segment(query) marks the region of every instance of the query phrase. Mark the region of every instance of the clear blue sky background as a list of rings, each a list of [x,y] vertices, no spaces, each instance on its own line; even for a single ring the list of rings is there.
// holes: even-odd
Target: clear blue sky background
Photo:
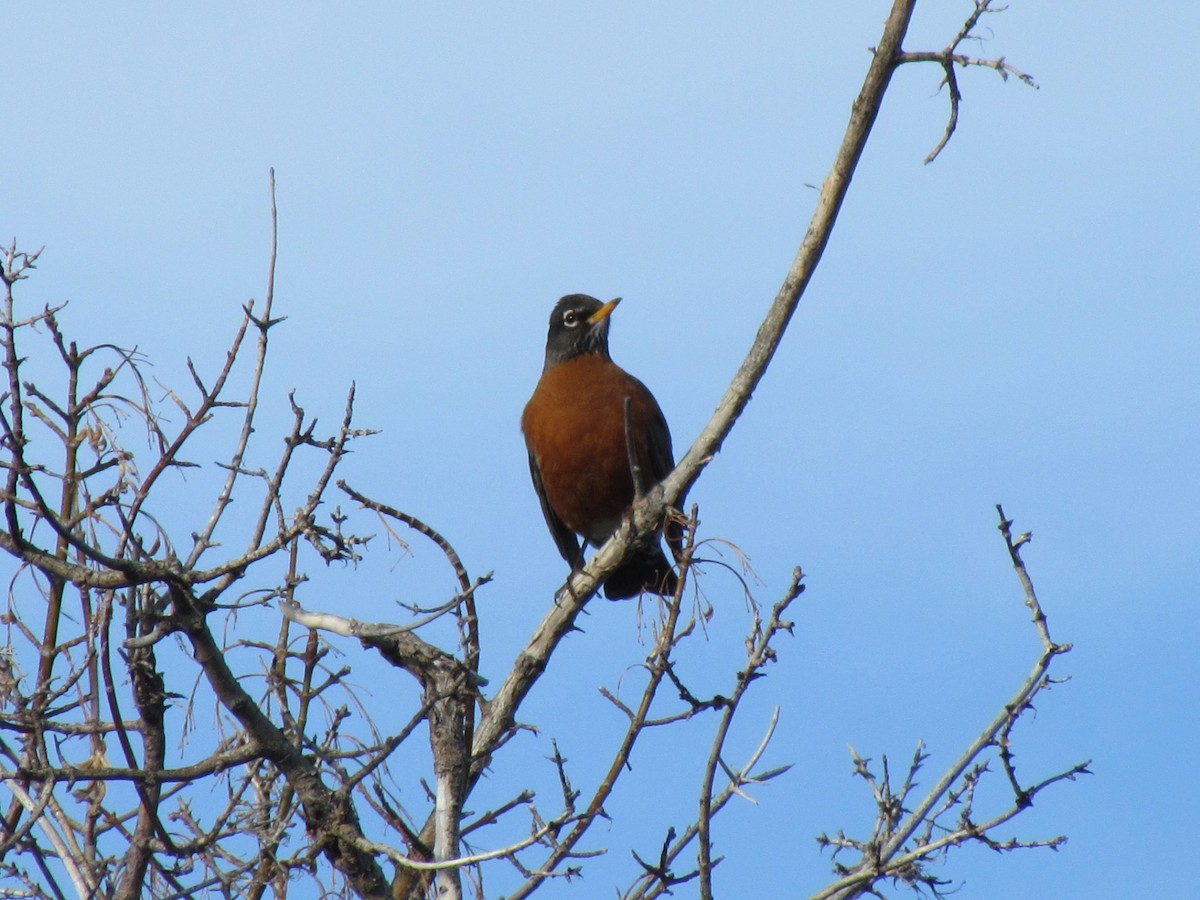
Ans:
[[[1020,775],[1032,780],[1093,757],[1095,776],[1047,791],[1003,836],[1071,838],[1061,853],[957,851],[942,871],[968,898],[1188,896],[1195,880],[1181,867],[1200,841],[1192,749],[1200,738],[1197,662],[1200,208],[1196,171],[1197,5],[1014,1],[968,52],[1005,57],[1037,78],[1037,91],[979,69],[960,76],[965,96],[958,134],[934,166],[920,162],[940,136],[948,106],[936,67],[909,67],[897,75],[827,253],[774,365],[732,437],[694,492],[706,535],[731,539],[749,554],[771,602],[799,563],[810,580],[778,662],[745,711],[735,746],[752,748],[774,704],[783,712],[767,762],[796,768],[718,820],[719,896],[801,896],[830,880],[813,835],[869,827],[870,800],[851,774],[846,747],[907,762],[918,738],[934,753],[925,783],[990,719],[1031,667],[1039,648],[994,524],[997,501],[1035,538],[1025,554],[1057,639],[1077,645],[1055,671],[1069,677],[1018,730]],[[356,380],[359,421],[384,433],[359,449],[347,474],[363,490],[428,520],[453,540],[472,571],[497,573],[482,599],[486,672],[496,679],[542,615],[564,573],[529,486],[517,418],[540,370],[547,310],[563,292],[625,297],[612,327],[613,356],[654,388],[681,448],[692,442],[742,356],[796,249],[889,4],[872,3],[391,5],[241,4],[6,7],[0,236],[47,249],[24,293],[31,303],[71,301],[65,322],[80,339],[139,345],[165,384],[186,385],[185,356],[216,367],[246,298],[263,296],[268,246],[267,167],[276,167],[280,213],[277,340],[260,433],[285,429],[288,389],[332,426]],[[496,763],[492,798],[535,781],[552,807],[548,736],[557,736],[583,787],[620,722],[596,693],[641,657],[630,605],[597,604],[524,712],[546,732],[521,738]],[[310,603],[371,620],[396,620],[395,598],[429,602],[453,589],[435,554],[416,544],[413,558],[387,558]],[[667,742],[647,741],[634,763],[642,780],[610,805],[645,820],[632,845],[645,855],[693,810],[699,762],[672,763]],[[718,609],[711,642],[690,649],[697,679],[736,659],[744,617],[735,584],[714,569],[705,584]],[[591,845],[613,849],[576,887],[550,885],[547,896],[603,897],[632,876],[627,835],[599,828]],[[967,14],[970,0],[939,0],[919,5],[906,47],[939,49]]]

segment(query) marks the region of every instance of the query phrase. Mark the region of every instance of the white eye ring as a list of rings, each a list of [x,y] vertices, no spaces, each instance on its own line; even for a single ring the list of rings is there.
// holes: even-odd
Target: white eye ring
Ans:
[[[570,328],[576,327],[579,323],[579,317],[576,310],[567,310],[563,316],[563,321],[564,325]]]

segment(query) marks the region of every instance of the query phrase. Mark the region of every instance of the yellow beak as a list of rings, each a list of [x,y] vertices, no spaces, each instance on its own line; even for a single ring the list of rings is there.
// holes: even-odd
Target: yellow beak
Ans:
[[[587,319],[588,325],[594,325],[600,322],[609,316],[620,302],[621,298],[618,297],[609,301],[601,306],[594,314]]]

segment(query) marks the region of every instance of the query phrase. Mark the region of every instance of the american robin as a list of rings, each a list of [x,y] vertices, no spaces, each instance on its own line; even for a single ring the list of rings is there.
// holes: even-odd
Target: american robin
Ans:
[[[528,450],[530,471],[549,528],[562,556],[574,568],[580,565],[586,545],[601,546],[621,524],[622,516],[634,500],[636,484],[647,490],[674,469],[670,432],[660,406],[644,384],[611,361],[608,345],[609,318],[620,298],[603,303],[588,295],[572,294],[559,299],[550,317],[544,367],[537,386],[522,415],[521,424]],[[645,591],[673,594],[678,581],[655,533],[651,541],[643,540],[607,579],[603,589],[608,599],[624,599]],[[679,556],[683,536],[677,525],[667,525],[667,539],[674,555]],[[637,475],[630,458],[637,460]]]

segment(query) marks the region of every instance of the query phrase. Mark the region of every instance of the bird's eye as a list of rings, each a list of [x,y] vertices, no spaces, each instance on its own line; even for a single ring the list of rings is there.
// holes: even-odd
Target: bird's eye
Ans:
[[[567,327],[572,328],[576,327],[580,322],[579,313],[575,310],[567,310],[563,316],[563,322]]]

